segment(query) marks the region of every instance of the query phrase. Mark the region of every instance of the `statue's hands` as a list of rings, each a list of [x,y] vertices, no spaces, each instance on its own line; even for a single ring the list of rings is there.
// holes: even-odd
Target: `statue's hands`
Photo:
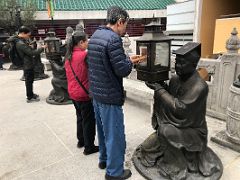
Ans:
[[[150,88],[156,91],[161,90],[159,89],[164,89],[164,88],[161,84],[157,83],[145,82],[146,85]]]

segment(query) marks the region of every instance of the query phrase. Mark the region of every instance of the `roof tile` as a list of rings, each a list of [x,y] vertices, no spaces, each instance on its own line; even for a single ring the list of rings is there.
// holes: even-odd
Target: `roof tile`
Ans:
[[[116,5],[120,6],[127,10],[151,10],[162,9],[166,9],[166,6],[175,3],[175,0],[80,0],[53,0],[54,2],[54,7],[55,11],[74,11],[95,10],[105,10],[109,7],[115,5]],[[46,0],[32,0],[35,1],[39,11],[45,11],[46,9]],[[28,0],[18,0],[20,4],[24,5]]]

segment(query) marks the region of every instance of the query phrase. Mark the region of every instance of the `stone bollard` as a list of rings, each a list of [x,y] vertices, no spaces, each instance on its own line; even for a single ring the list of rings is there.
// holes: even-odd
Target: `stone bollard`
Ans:
[[[228,98],[227,113],[226,126],[226,130],[221,131],[217,133],[214,137],[211,137],[211,140],[221,145],[229,148],[238,152],[240,152],[240,75],[239,75],[237,80],[231,85],[230,89],[230,93]]]
[[[228,100],[227,113],[226,130],[226,134],[228,138],[232,143],[236,143],[236,147],[238,143],[239,149],[240,151],[240,149],[240,75],[238,76],[238,80],[233,83],[230,88],[230,94]]]

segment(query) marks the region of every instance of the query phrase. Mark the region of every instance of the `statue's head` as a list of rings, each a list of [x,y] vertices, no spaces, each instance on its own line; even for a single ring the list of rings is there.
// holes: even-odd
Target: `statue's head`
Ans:
[[[181,78],[187,78],[191,76],[196,70],[197,65],[201,56],[201,44],[199,43],[194,42],[190,42],[188,43],[175,51],[172,53],[176,54],[176,60],[175,68],[177,75]]]

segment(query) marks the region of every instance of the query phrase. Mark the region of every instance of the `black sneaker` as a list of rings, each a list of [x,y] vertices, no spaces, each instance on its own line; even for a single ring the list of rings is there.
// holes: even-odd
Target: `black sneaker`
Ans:
[[[98,165],[99,168],[101,169],[105,169],[106,167],[106,162],[100,162]]]
[[[85,155],[89,155],[94,153],[99,152],[99,146],[93,146],[92,148],[86,149],[85,147],[83,154]]]
[[[29,99],[28,97],[27,99],[27,103],[36,102],[40,101],[39,95],[35,94],[33,94],[33,97]]]
[[[39,95],[35,94],[34,93],[32,98],[35,99],[39,99]]]
[[[105,179],[108,180],[120,180],[129,179],[127,178],[131,177],[132,174],[130,170],[129,169],[125,169],[122,175],[120,176],[112,176],[105,174]]]

